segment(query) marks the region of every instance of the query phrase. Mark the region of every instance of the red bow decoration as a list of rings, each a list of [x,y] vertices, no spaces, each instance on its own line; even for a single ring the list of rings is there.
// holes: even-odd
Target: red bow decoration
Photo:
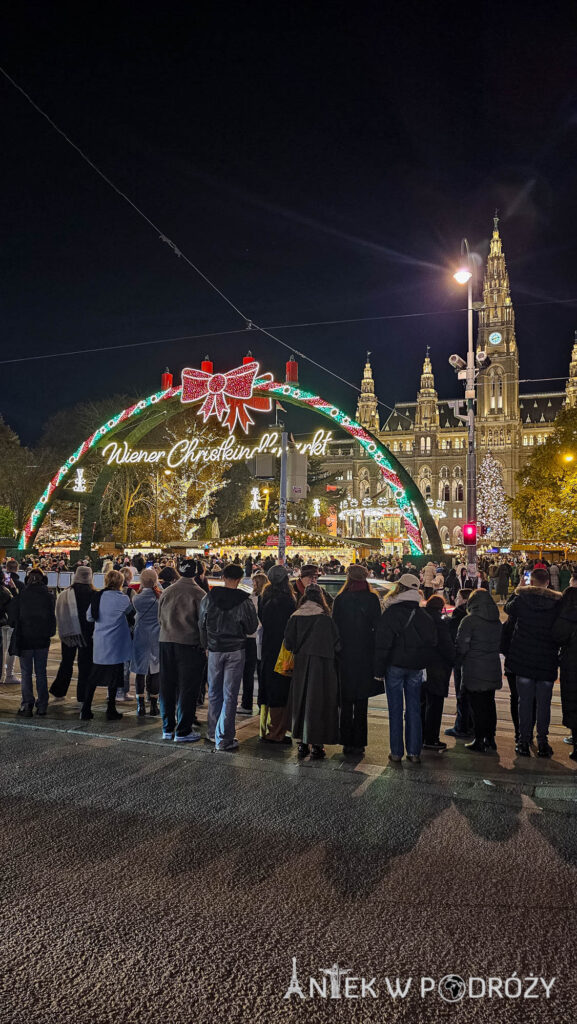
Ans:
[[[247,409],[269,412],[273,406],[270,398],[253,396],[254,381],[259,368],[258,362],[252,361],[224,374],[211,374],[202,370],[186,368],[182,372],[182,402],[194,402],[204,398],[205,400],[199,411],[205,421],[214,413],[221,422],[226,413],[224,423],[232,434],[238,419],[246,434],[249,425],[254,423]],[[273,380],[272,374],[265,374],[263,380]]]

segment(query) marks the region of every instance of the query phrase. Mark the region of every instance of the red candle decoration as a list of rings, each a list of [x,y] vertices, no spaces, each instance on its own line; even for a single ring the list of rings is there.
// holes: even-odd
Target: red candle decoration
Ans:
[[[243,357],[243,365],[245,365],[253,362],[254,358],[249,350],[245,357]]]
[[[168,368],[166,368],[161,377],[161,388],[163,391],[173,387],[173,376],[170,372]]]
[[[201,363],[201,371],[212,374],[213,372],[213,362],[209,358],[207,354],[204,359]]]
[[[286,383],[298,384],[298,363],[295,359],[293,354],[290,358],[286,365],[286,378],[285,376]]]

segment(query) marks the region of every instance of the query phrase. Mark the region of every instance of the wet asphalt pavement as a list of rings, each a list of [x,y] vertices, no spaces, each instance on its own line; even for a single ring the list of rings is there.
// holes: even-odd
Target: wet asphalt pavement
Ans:
[[[293,751],[276,752],[257,744],[255,720],[239,723],[240,753],[216,755],[205,742],[184,749],[160,742],[158,721],[106,723],[97,705],[95,721],[80,725],[73,710],[55,710],[52,718],[17,721],[4,700],[0,717],[1,903],[1,1024],[72,1024],[312,1021],[534,1021],[567,1024],[577,1016],[576,930],[577,848],[575,775],[557,736],[554,745],[561,758],[544,764],[533,759],[515,772],[509,737],[499,743],[504,755],[475,764],[459,750],[431,757],[420,766],[386,767],[386,757],[355,764],[331,749],[327,762],[297,764]],[[446,974],[487,978],[556,978],[549,1001],[539,983],[538,998],[465,998],[451,1006],[435,991],[420,998],[421,976],[438,981]],[[322,986],[323,971],[335,965],[375,984],[363,999],[285,998],[295,956],[300,987],[308,997],[310,975]],[[413,979],[405,998],[389,996],[386,979]],[[381,742],[385,723],[371,718],[371,735]]]

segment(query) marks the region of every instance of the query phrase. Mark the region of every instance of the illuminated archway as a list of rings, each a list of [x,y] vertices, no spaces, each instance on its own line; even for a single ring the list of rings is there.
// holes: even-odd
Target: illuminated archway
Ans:
[[[257,397],[276,397],[302,408],[312,409],[331,421],[355,439],[377,465],[384,480],[391,489],[394,501],[401,513],[412,553],[416,555],[423,553],[423,545],[415,510],[419,515],[434,557],[439,559],[443,557],[443,548],[438,530],[420,491],[408,473],[387,447],[344,412],[319,396],[305,390],[295,383],[282,383],[272,380],[269,373],[255,379],[252,394]],[[48,485],[36,504],[19,538],[18,546],[20,550],[29,549],[33,544],[37,533],[52,503],[63,495],[64,486],[86,457],[133,420],[136,425],[139,417],[150,418],[150,424],[138,423],[138,435],[143,436],[158,425],[159,417],[153,413],[166,402],[179,401],[179,406],[170,412],[180,412],[183,388],[180,384],[159,391],[123,410],[102,425],[80,445],[63,464]]]

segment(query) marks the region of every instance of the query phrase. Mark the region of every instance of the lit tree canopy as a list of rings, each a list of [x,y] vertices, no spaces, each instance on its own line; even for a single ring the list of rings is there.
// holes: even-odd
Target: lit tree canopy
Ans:
[[[545,443],[534,448],[528,460],[517,475],[518,493],[511,503],[512,512],[520,520],[525,538],[550,543],[577,543],[577,409],[565,408],[558,416],[553,433],[548,437]]]
[[[477,479],[477,518],[480,524],[486,527],[488,539],[500,545],[511,538],[511,520],[509,502],[504,489],[502,470],[500,465],[489,451],[481,463]]]

